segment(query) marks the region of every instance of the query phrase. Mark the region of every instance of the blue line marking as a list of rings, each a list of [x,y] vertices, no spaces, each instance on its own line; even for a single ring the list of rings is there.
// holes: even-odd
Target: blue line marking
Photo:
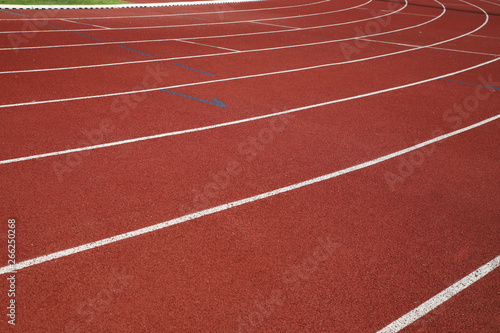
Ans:
[[[59,29],[60,29],[62,28],[49,24],[42,21],[35,21],[41,23],[45,25]]]
[[[192,68],[176,63],[171,63],[174,65],[182,67],[188,69],[203,73],[211,76],[215,76],[215,74],[213,74],[199,70]]]
[[[85,37],[100,41],[102,42],[104,40],[100,39],[90,36],[75,32],[74,32],[75,34]]]
[[[10,12],[4,10],[0,10],[2,12],[9,13],[9,14],[21,16],[28,17],[28,15],[21,14]]]
[[[213,98],[212,97],[212,101],[209,101],[200,99],[190,96],[182,94],[168,90],[164,89],[159,89],[159,90],[177,95],[184,97],[185,97],[198,101],[221,107],[226,107],[226,105],[217,99]]]
[[[492,88],[496,90],[500,90],[500,88],[493,86],[489,85],[485,86],[477,84],[470,83],[458,81],[447,79],[442,78],[439,80],[442,80],[457,83],[469,85],[482,87],[487,88]]]
[[[138,51],[134,49],[129,48],[121,45],[117,45],[125,49],[127,49],[131,51],[137,52],[137,53],[151,57],[152,57],[154,56]]]
[[[180,15],[176,15],[176,16],[190,18],[199,20],[203,20],[208,21],[208,19],[195,17],[193,16]]]

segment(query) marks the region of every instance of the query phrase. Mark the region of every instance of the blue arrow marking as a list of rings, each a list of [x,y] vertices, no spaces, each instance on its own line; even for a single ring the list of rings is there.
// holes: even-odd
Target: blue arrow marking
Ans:
[[[496,90],[500,90],[500,88],[494,86],[488,85],[482,86],[484,85],[475,84],[466,82],[456,81],[454,80],[441,78],[440,80],[463,84],[476,86],[480,87],[491,88]]]
[[[104,40],[93,37],[83,34],[76,32],[73,33],[75,34],[89,38],[94,39],[99,41],[103,41]]]
[[[42,21],[35,21],[37,22],[45,25],[59,29],[61,29],[60,27],[49,24]]]
[[[198,101],[221,107],[226,107],[226,105],[217,99],[213,98],[212,97],[212,101],[209,101],[200,99],[190,96],[186,95],[171,91],[170,90],[160,89],[162,91],[185,97]]]
[[[199,70],[189,67],[176,63],[173,62],[172,64],[188,69],[199,72],[212,76],[215,76],[215,74],[213,74]]]
[[[126,47],[122,45],[118,45],[118,46],[131,51],[136,52],[143,55],[151,57],[153,57],[153,56],[142,52],[131,48]]]

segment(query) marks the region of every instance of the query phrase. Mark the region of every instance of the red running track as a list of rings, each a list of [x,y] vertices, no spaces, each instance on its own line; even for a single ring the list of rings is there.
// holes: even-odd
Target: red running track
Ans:
[[[5,245],[2,268],[3,331],[38,332],[490,332],[500,331],[499,264],[499,160],[500,42],[498,7],[493,1],[412,1],[408,2],[271,0],[262,2],[205,6],[45,12],[8,10],[0,13],[0,75],[1,213],[0,241]],[[14,227],[16,273],[9,272],[7,243]],[[7,316],[11,300],[15,300],[15,322]],[[459,281],[464,290],[449,289]],[[480,268],[486,275],[470,274]]]

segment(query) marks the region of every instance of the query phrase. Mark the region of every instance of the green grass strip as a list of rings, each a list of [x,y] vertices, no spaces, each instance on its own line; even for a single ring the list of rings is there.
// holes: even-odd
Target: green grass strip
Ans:
[[[113,4],[126,4],[131,2],[116,0],[0,0],[0,4],[19,5],[92,5]]]

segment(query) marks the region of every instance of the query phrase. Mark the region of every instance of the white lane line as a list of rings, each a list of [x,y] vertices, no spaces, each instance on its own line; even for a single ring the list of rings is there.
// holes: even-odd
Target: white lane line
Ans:
[[[173,28],[186,27],[203,27],[211,25],[225,25],[241,23],[245,23],[247,21],[230,21],[228,22],[217,22],[189,24],[176,25],[146,26],[123,27],[113,28],[107,28],[111,31],[136,30],[151,29]],[[292,16],[278,17],[269,18],[254,20],[255,21],[279,20],[288,19],[299,18],[322,15],[326,14],[335,13],[346,11],[358,8],[367,5],[374,0],[368,0],[368,1],[359,5],[354,6],[342,9],[335,10],[326,12],[320,12],[309,14],[304,14]],[[51,31],[63,32],[98,31],[104,30],[100,28],[98,29],[71,29],[49,30]],[[0,31],[0,35],[1,34],[26,33],[22,30],[20,31]],[[48,30],[39,30],[38,33],[47,32]],[[378,18],[377,16],[372,18]],[[326,25],[326,27],[330,25]],[[256,0],[261,1],[263,0]]]
[[[79,152],[116,146],[171,136],[173,136],[202,131],[244,123],[277,116],[306,110],[328,105],[359,99],[397,90],[422,84],[458,74],[484,66],[499,60],[500,58],[496,58],[461,70],[428,79],[411,83],[404,85],[385,89],[377,91],[349,97],[311,105],[287,110],[270,114],[252,117],[229,122],[184,130],[176,131],[136,138],[96,145],[53,152],[16,158],[4,160],[0,160],[0,165],[14,163],[36,159]]]
[[[52,71],[67,70],[91,68],[112,66],[158,62],[163,62],[172,60],[189,59],[219,56],[233,54],[234,52],[227,53],[205,54],[200,55],[177,57],[169,58],[153,59],[134,61],[111,63],[88,65],[64,67],[21,70],[13,70],[0,72],[2,74],[26,73]],[[438,19],[444,15],[445,11],[443,7],[441,14],[427,21],[418,24],[384,32],[369,35],[333,40],[318,42],[290,45],[276,47],[257,49],[239,51],[237,52],[245,53],[269,51],[293,48],[313,46],[334,43],[353,40],[363,38],[379,36],[412,29],[426,25]],[[171,41],[179,41],[181,40],[170,39],[165,40],[159,40],[139,41],[142,42]],[[80,44],[84,46],[91,45],[103,45],[96,42],[96,44]],[[116,42],[116,44],[137,43],[135,42],[121,42],[123,43]]]
[[[308,30],[319,29],[343,25],[353,24],[356,23],[373,20],[387,16],[389,16],[401,11],[407,7],[407,0],[405,0],[405,6],[393,12],[382,15],[359,20],[332,24],[300,28],[259,32],[249,33],[244,33],[224,35],[209,36],[182,37],[177,39],[189,40],[192,39],[210,39],[219,38],[236,37],[269,34],[291,32],[299,30]],[[23,47],[0,48],[0,50],[12,50],[35,49],[41,49],[84,46],[99,45],[121,44],[128,43],[140,43],[158,41],[168,41],[173,39],[159,39],[157,40],[147,40],[125,41],[104,42],[96,43],[74,44],[52,45],[41,46]],[[239,21],[237,22],[228,22],[231,23],[248,23],[245,21]],[[63,31],[61,30],[53,30],[56,31]],[[87,31],[92,29],[86,29]]]
[[[198,43],[190,41],[177,39],[175,41],[192,44],[215,48],[232,51],[232,53],[237,53],[241,52],[241,51],[233,49],[217,46],[200,43]],[[225,53],[223,54],[228,54],[226,53]]]
[[[476,282],[500,266],[500,256],[498,256],[468,275],[422,304],[379,331],[376,333],[395,333],[401,330],[448,300]]]
[[[489,1],[483,0],[479,0],[486,3],[492,4],[496,6],[500,6],[500,4]]]
[[[466,6],[468,5],[462,4],[456,4],[444,3],[445,6],[453,7],[454,6]]]
[[[163,89],[173,89],[177,88],[222,82],[251,78],[282,74],[308,70],[327,67],[344,64],[364,61],[404,53],[426,48],[444,43],[461,38],[482,28],[488,21],[488,16],[485,11],[485,20],[482,25],[469,32],[451,39],[420,47],[413,49],[404,50],[386,54],[360,59],[342,62],[326,64],[320,65],[281,71],[257,74],[243,76],[230,78],[206,81],[163,87],[115,93],[114,93],[68,98],[52,100],[38,101],[0,105],[0,108],[17,107],[22,106],[43,104],[63,102],[110,97],[131,94],[148,92]],[[443,15],[446,11],[443,6],[443,11],[440,16],[436,17],[436,19]]]
[[[483,55],[489,56],[500,57],[500,54],[487,53],[481,52],[462,50],[446,48],[438,47],[428,47],[429,49],[433,49],[447,51],[462,53],[472,54]],[[364,38],[360,38],[360,40],[379,43],[396,45],[400,46],[413,47],[419,47],[419,45],[417,45],[402,43],[391,42],[378,40]]]
[[[232,122],[225,123],[192,129],[149,136],[108,143],[104,144],[66,150],[29,156],[25,157],[11,159],[0,161],[0,164],[5,164],[19,162],[39,158],[59,155],[82,151],[109,147],[124,144],[153,139],[174,135],[189,133],[204,130],[247,122],[287,113],[300,111],[310,108],[364,97],[398,89],[400,89],[446,77],[460,73],[489,64],[500,59],[500,57],[462,70],[437,77],[405,85],[387,89],[362,95],[355,96],[344,99],[332,101],[315,105],[276,113],[263,116],[249,118]],[[479,7],[475,6],[482,10],[485,15],[485,20],[481,26],[469,32],[451,39],[425,46],[419,47],[415,49],[405,50],[383,55],[384,56],[393,55],[425,48],[432,46],[437,45],[461,38],[478,30],[487,24],[489,17],[487,13]],[[187,85],[194,85],[224,81],[234,80],[240,78],[231,78],[227,79],[218,80],[194,83]],[[365,61],[371,58],[378,58],[382,56],[376,56],[368,58],[361,59],[339,63],[334,64],[336,65],[347,63]],[[139,91],[141,92],[158,90],[159,89],[170,89],[180,86],[174,86],[170,87],[158,88]],[[128,94],[128,92],[123,93],[118,93],[98,96],[101,97],[107,97]],[[265,73],[252,76],[254,77],[270,75],[270,73]],[[446,11],[443,5],[443,12],[436,19],[443,15]],[[324,64],[318,67],[325,67]],[[283,72],[291,72],[290,70]],[[312,66],[315,68],[319,66]]]
[[[434,16],[429,14],[425,14],[407,13],[398,13],[398,15],[404,15],[415,16],[430,17],[434,17]],[[388,10],[374,9],[362,8],[358,8],[358,10],[365,10],[374,11],[391,12]]]
[[[323,0],[321,1],[297,5],[279,7],[263,8],[240,10],[230,10],[224,11],[206,12],[202,12],[186,13],[182,15],[202,15],[215,14],[236,13],[254,11],[260,11],[275,10],[292,8],[310,6],[332,1],[330,0]],[[179,15],[177,14],[156,14],[154,15],[148,15],[126,16],[116,16],[94,17],[71,17],[68,19],[79,20],[90,20],[103,19],[107,20],[112,19],[122,19],[145,18],[167,17]],[[20,21],[39,20],[39,18],[24,18],[22,19],[9,18],[5,19],[0,19],[0,21]]]
[[[68,19],[65,19],[61,18],[57,20],[59,20],[73,23],[83,25],[85,25],[97,27],[105,29],[111,29],[111,28],[99,25],[94,24],[84,23],[79,22]]]
[[[113,243],[138,236],[169,227],[173,225],[185,222],[243,205],[268,198],[277,195],[331,179],[355,171],[372,166],[385,161],[402,155],[467,131],[491,122],[500,118],[500,114],[495,116],[458,130],[439,136],[435,138],[407,148],[341,170],[294,184],[250,197],[221,205],[194,213],[186,215],[146,227],[79,246],[35,258],[23,261],[11,266],[5,266],[0,269],[0,275],[53,260],[65,257]]]
[[[275,24],[267,23],[256,21],[247,21],[245,22],[259,24],[264,25],[280,27],[291,29],[295,29],[300,30],[301,28],[289,26]]]
[[[496,39],[500,39],[500,37],[489,36],[479,35],[473,34],[470,36],[484,38]]]
[[[103,46],[102,45],[130,44],[163,42],[183,40],[213,38],[222,38],[238,36],[245,36],[250,35],[270,33],[287,32],[297,30],[305,30],[326,27],[324,26],[314,26],[316,27],[302,28],[295,28],[291,30],[283,30],[264,32],[251,33],[232,35],[223,35],[204,37],[205,36],[197,37],[189,37],[173,39],[172,38],[164,39],[139,40],[127,41],[119,41],[107,42],[91,43],[75,44],[55,45],[39,46],[8,48],[0,48],[0,51],[42,49],[46,49],[68,47]],[[244,51],[247,52],[280,49],[284,48],[304,46],[315,45],[355,39],[361,38],[359,37],[353,37],[349,38],[319,42],[269,48]],[[416,25],[389,31],[386,32],[362,36],[365,37],[369,37],[381,35],[409,29],[429,23],[441,16],[441,15],[426,22],[422,23]],[[133,62],[123,62],[123,64],[136,63],[140,63],[145,61],[137,61]],[[393,15],[397,12],[391,12],[385,16]],[[157,59],[149,61],[159,61],[162,59]],[[81,65],[74,68],[84,68]],[[90,67],[98,66],[100,65],[90,65]],[[404,10],[404,7],[398,10],[399,11]],[[341,23],[343,24],[347,24],[352,22]],[[374,17],[371,19],[380,18],[378,17]],[[439,1],[433,0],[437,2]]]
[[[159,3],[136,3],[100,5],[99,4],[91,5],[24,5],[0,4],[0,9],[11,9],[34,10],[54,10],[75,9],[73,10],[82,9],[109,9],[130,8],[153,7],[187,6],[188,5],[207,5],[231,3],[249,2],[258,1],[265,1],[263,0],[219,0],[201,1],[196,1],[173,2]]]

